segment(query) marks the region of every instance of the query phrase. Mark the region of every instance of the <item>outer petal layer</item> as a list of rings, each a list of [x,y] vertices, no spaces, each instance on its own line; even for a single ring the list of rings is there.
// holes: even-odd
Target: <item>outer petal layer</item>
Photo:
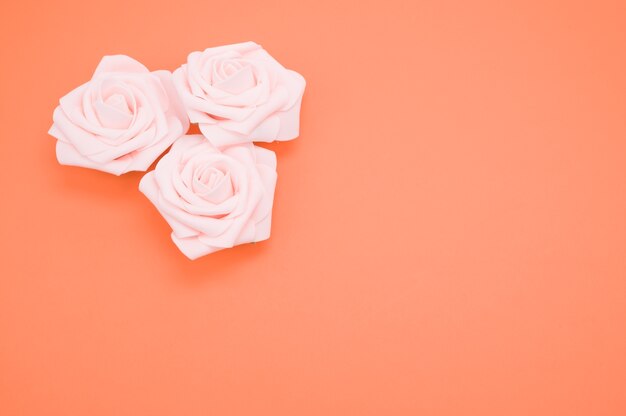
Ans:
[[[139,188],[159,211],[172,228],[172,240],[187,257],[194,259],[219,250],[246,243],[262,241],[270,237],[271,216],[276,179],[276,156],[272,151],[249,144],[236,145],[220,150],[200,135],[188,135],[177,140],[169,151],[159,162],[154,171],[148,172],[141,180]]]
[[[62,97],[53,115],[53,124],[48,133],[58,140],[57,157],[60,164],[91,168],[118,175],[134,170],[144,171],[179,137],[189,129],[189,120],[183,105],[172,83],[172,74],[168,71],[151,72],[139,62],[126,55],[104,56],[91,80]]]
[[[258,45],[252,42],[210,48],[200,52],[191,52],[186,63],[174,72],[174,84],[179,93],[191,121],[199,124],[201,132],[214,145],[220,147],[255,141],[269,142],[290,140],[299,136],[299,121],[302,98],[306,84],[304,78],[294,71],[286,69]]]

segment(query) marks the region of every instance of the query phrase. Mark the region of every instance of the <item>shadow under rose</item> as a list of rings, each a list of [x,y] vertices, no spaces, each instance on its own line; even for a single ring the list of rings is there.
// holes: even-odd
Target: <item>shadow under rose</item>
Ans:
[[[171,228],[150,202],[138,189],[139,182],[146,172],[130,172],[118,176],[96,170],[57,164],[53,151],[45,155],[50,166],[49,173],[41,185],[48,187],[48,192],[54,193],[57,198],[58,204],[78,206],[82,216],[94,216],[89,221],[115,224],[120,218],[124,221],[123,230],[112,228],[110,237],[101,233],[99,237],[93,237],[113,240],[130,236],[134,242],[130,246],[134,253],[128,253],[128,257],[119,260],[119,267],[123,267],[129,258],[134,257],[138,263],[151,265],[146,268],[146,273],[155,268],[167,269],[167,276],[188,287],[197,287],[228,279],[248,276],[242,270],[255,270],[253,265],[270,254],[272,243],[271,239],[255,243],[248,243],[218,251],[194,260],[188,259],[176,246],[170,238]],[[294,151],[297,143],[262,143],[261,146],[275,151],[279,159]],[[153,170],[163,154],[151,166],[148,171]],[[64,217],[58,220],[71,222],[71,218]],[[93,241],[86,241],[85,244],[97,246]],[[250,272],[250,278],[254,278],[256,273]],[[120,216],[120,209],[125,213]]]
[[[173,252],[173,256],[167,256],[171,259],[170,268],[172,277],[191,287],[202,286],[210,282],[235,278],[239,278],[243,275],[247,277],[245,273],[240,273],[242,269],[254,269],[250,266],[255,264],[257,260],[269,254],[271,249],[269,241],[265,241],[256,243],[249,243],[218,251],[194,260],[187,259],[183,254],[179,252],[174,243],[170,239],[169,249]],[[250,278],[256,277],[251,273]]]
[[[297,137],[296,139],[288,141],[267,143],[263,142],[255,142],[254,144],[260,147],[268,149],[276,153],[278,160],[278,166],[280,166],[281,158],[288,158],[293,153],[299,150],[301,145],[300,141]]]
[[[111,201],[120,201],[128,199],[130,195],[139,194],[138,186],[141,179],[147,172],[153,170],[156,165],[159,161],[169,150],[169,148],[155,160],[145,172],[141,171],[134,171],[123,174],[119,176],[93,169],[89,169],[81,167],[62,165],[56,162],[48,178],[50,185],[60,193],[73,196],[88,197],[91,199]],[[51,158],[55,158],[53,150]]]
[[[113,175],[103,172],[76,167],[59,165],[55,172],[48,177],[52,185],[59,192],[66,195],[79,196],[95,200],[105,200],[109,201],[114,200],[122,201],[126,199],[130,193],[137,192],[137,186],[144,172],[132,172],[119,176]]]

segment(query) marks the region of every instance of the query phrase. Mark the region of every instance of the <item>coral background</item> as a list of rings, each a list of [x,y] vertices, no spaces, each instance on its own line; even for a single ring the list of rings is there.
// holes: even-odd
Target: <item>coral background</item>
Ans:
[[[0,415],[482,415],[626,415],[626,3],[622,1],[315,1],[165,2],[112,0],[107,2],[22,0],[0,5],[1,64],[0,242]],[[140,172],[119,177],[56,164],[53,139],[46,134],[57,99],[89,78],[103,54],[126,53],[153,69],[176,69],[192,50],[247,40],[257,41],[286,66],[301,72],[307,79],[299,140],[266,146],[278,152],[279,174],[271,240],[239,247],[192,262],[179,253],[169,238],[169,227],[137,188]]]

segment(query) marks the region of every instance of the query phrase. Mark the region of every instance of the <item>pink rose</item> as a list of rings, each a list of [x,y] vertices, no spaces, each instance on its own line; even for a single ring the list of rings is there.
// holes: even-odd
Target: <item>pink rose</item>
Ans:
[[[159,161],[154,171],[148,172],[141,180],[139,188],[156,207],[173,229],[171,236],[174,242],[187,257],[194,259],[221,249],[245,243],[256,242],[269,238],[274,191],[277,177],[276,170],[276,156],[272,151],[249,144],[236,145],[220,150],[214,146],[201,135],[186,135],[176,141],[169,152]]]
[[[145,171],[174,141],[189,129],[189,120],[172,84],[170,71],[151,72],[142,64],[127,56],[116,55],[103,57],[90,81],[72,91],[60,99],[60,105],[55,109],[50,134],[58,139],[56,148],[57,158],[60,164],[91,168],[119,175],[131,171]]]
[[[180,95],[192,122],[199,123],[200,130],[215,146],[222,146],[257,141],[270,142],[276,140],[282,141],[296,138],[299,133],[299,115],[305,80],[301,75],[291,70],[286,69],[273,58],[259,45],[253,42],[237,44],[206,49],[202,52],[191,52],[186,63],[174,72],[174,84]]]

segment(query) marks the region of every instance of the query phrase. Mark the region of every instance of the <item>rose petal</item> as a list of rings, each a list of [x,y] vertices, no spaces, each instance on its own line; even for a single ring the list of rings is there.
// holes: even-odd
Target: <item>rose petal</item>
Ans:
[[[79,153],[72,145],[61,141],[57,141],[56,146],[56,153],[58,162],[63,165],[82,167],[96,169],[119,176],[122,173],[126,172],[127,168],[131,161],[130,157],[121,158],[111,161],[104,165],[88,158]]]
[[[88,167],[117,174],[132,170],[145,170],[169,146],[189,128],[189,119],[171,80],[171,74],[167,71],[150,72],[141,64],[126,55],[104,56],[90,81],[78,87],[60,99],[59,106],[55,109],[50,134],[69,146],[60,146],[59,159],[61,163]]]
[[[221,247],[212,247],[202,242],[199,238],[195,237],[183,238],[179,238],[176,234],[172,233],[171,238],[180,251],[191,260],[194,260],[205,255],[209,254],[222,249]]]
[[[250,66],[246,66],[241,69],[233,74],[229,77],[217,83],[213,84],[216,87],[224,91],[234,94],[239,94],[254,87],[256,83],[254,75]]]
[[[168,153],[159,162],[154,171],[146,174],[140,183],[140,189],[151,201],[172,227],[172,239],[182,252],[191,259],[225,248],[248,242],[259,241],[269,238],[274,191],[276,180],[276,156],[272,151],[249,144],[229,147],[220,151],[199,135],[187,135],[177,140]],[[230,210],[225,216],[211,216],[211,211],[232,203]]]

